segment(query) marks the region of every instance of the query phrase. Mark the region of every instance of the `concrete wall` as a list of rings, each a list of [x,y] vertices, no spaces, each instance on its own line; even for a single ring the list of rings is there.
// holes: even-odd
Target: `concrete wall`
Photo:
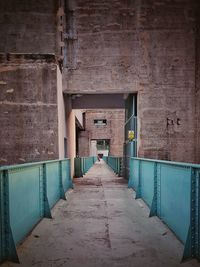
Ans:
[[[74,112],[77,122],[82,129],[84,127],[83,123],[84,125],[83,118],[83,111],[79,110],[74,110]]]
[[[56,14],[58,7],[57,1],[53,0],[48,0],[46,1],[40,0],[34,1],[36,0],[8,0],[6,1],[0,1],[0,45],[0,52],[7,53],[11,52],[14,53],[36,53],[40,54],[55,53],[57,40],[56,31],[57,22],[56,19]]]
[[[117,156],[122,156],[123,154],[124,131],[125,114],[124,110],[116,110],[89,110],[85,112],[85,130],[87,131],[80,132],[79,139],[79,150],[80,156],[88,156],[90,152],[90,148],[91,140],[102,139],[110,139],[110,155]],[[93,123],[95,119],[107,119],[107,125],[103,126],[97,126]]]
[[[88,157],[90,154],[90,135],[89,131],[80,131],[79,134],[78,138],[79,152],[79,156],[82,157]]]
[[[62,62],[63,32],[65,25],[65,19],[62,5],[57,0],[37,1],[32,0],[28,1],[22,0],[9,0],[0,2],[0,51],[1,55],[0,70],[0,126],[1,139],[0,142],[0,165],[52,159],[64,158],[64,137],[66,137],[65,106],[64,108],[62,82],[62,75],[58,66],[62,67]]]
[[[5,165],[43,160],[54,159],[58,158],[58,140],[57,83],[57,68],[54,57],[48,57],[45,59],[34,59],[34,63],[29,59],[19,58],[19,55],[11,55],[9,62],[3,54],[0,61],[0,137],[0,165]]]
[[[200,8],[197,13],[198,15],[198,25],[197,30],[196,47],[196,85],[196,115],[197,125],[196,136],[197,140],[196,153],[199,164],[200,162]]]
[[[61,140],[65,134],[60,120],[58,129],[58,106],[62,107],[63,103],[58,105],[57,90],[61,86],[61,82],[57,83],[57,77],[62,75],[57,72],[56,62],[45,54],[57,54],[58,58],[57,64],[61,64],[62,53],[64,43],[63,34],[64,29],[69,34],[64,44],[68,50],[66,61],[67,68],[63,72],[63,90],[69,94],[81,93],[115,93],[138,92],[139,156],[180,161],[200,162],[199,79],[199,18],[200,2],[196,0],[181,0],[177,1],[155,0],[125,0],[71,0],[68,5],[67,18],[65,18],[64,9],[59,6],[56,0],[41,1],[9,0],[0,2],[0,52],[4,53],[0,64],[1,86],[0,96],[1,120],[1,159],[5,164],[58,157],[58,132],[62,134]],[[68,149],[71,156],[75,156],[75,117],[72,110],[68,114]],[[38,140],[46,139],[38,152]],[[12,52],[22,54],[13,56]],[[60,152],[63,144],[60,140]],[[64,120],[63,107],[61,116]],[[16,156],[11,152],[15,150]]]
[[[105,1],[95,0],[77,0],[74,9],[74,31],[77,35],[76,48],[72,51],[76,66],[64,73],[64,90],[70,93],[95,93],[138,92],[139,156],[180,161],[195,162],[200,162],[200,159],[196,152],[199,148],[196,135],[197,129],[195,104],[196,94],[196,83],[195,79],[196,67],[196,20],[197,16],[196,11],[199,7],[199,1],[182,0],[178,1],[154,0],[143,1],[139,0],[132,1],[114,0]]]

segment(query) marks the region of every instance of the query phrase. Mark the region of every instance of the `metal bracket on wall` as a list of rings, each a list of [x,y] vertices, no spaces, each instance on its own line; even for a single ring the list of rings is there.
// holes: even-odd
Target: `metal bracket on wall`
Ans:
[[[142,190],[138,189],[137,188],[136,193],[135,199],[140,199],[141,197],[141,191]]]
[[[129,171],[128,184],[128,188],[133,188],[131,189],[135,190],[134,183],[132,178],[131,175],[133,175],[133,168],[134,170],[133,162],[130,157],[129,162]]]
[[[59,164],[59,172],[60,186],[60,199],[66,200],[65,191],[64,190],[62,178],[62,161],[60,161]]]
[[[132,180],[129,178],[128,183],[128,188],[130,188],[134,189]]]
[[[157,196],[154,195],[150,210],[149,217],[152,217],[157,215]]]
[[[14,240],[11,227],[10,224],[10,219],[9,200],[9,180],[8,171],[4,170],[3,175],[0,188],[1,187],[2,188],[1,193],[3,190],[4,194],[2,194],[1,203],[1,216],[0,221],[1,219],[2,235],[1,242],[2,242],[1,246],[2,252],[2,258],[0,258],[0,262],[4,260],[8,260],[16,263],[20,263],[19,260]]]
[[[46,164],[43,164],[43,208],[44,216],[45,218],[49,218],[52,219],[51,209],[50,208],[49,201],[47,195],[47,188],[46,173]]]
[[[157,164],[155,161],[154,166],[154,194],[151,206],[149,217],[156,216],[157,214]]]
[[[181,262],[183,262],[191,258],[192,258],[192,246],[191,231],[191,226],[189,226],[188,235],[187,233],[187,238],[184,248],[183,256]]]
[[[182,262],[189,259],[194,258],[200,259],[200,243],[199,228],[200,204],[200,174],[199,170],[194,170],[196,169],[191,168],[191,202],[190,215],[191,213],[190,220],[190,224],[184,249],[183,257],[182,258]]]
[[[138,174],[138,186],[136,190],[136,194],[135,199],[137,199],[141,198],[141,163],[139,160]]]

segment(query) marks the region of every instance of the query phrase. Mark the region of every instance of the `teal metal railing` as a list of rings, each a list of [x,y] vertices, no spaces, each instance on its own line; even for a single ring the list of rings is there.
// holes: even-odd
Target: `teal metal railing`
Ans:
[[[75,167],[75,177],[82,177],[94,164],[97,160],[97,157],[76,157],[74,161]]]
[[[51,218],[51,209],[59,199],[65,199],[65,193],[68,189],[73,187],[70,172],[70,159],[66,159],[62,160],[58,160],[32,163],[17,165],[2,167],[0,169],[0,263],[7,259],[15,262],[19,262],[18,256],[16,250],[16,245],[19,244],[43,217]]]
[[[131,158],[130,161],[129,187],[133,188],[136,192],[136,198],[142,198],[150,208],[150,216],[158,216],[176,235],[183,243],[185,246],[182,260],[190,258],[195,258],[200,259],[200,181],[200,165],[165,161],[154,160],[138,158]]]
[[[105,157],[107,156],[103,156],[103,160],[109,165],[118,176],[122,176],[122,157],[117,157],[111,156]]]

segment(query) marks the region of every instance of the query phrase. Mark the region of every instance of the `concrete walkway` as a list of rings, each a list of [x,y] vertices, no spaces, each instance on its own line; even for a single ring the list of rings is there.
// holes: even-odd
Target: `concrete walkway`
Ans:
[[[33,266],[58,266],[81,267],[152,267],[168,267],[181,266],[185,267],[194,266],[200,266],[196,260],[190,261],[183,264],[179,264],[183,251],[183,246],[163,223],[156,217],[148,218],[149,211],[145,204],[140,200],[134,200],[133,191],[128,188],[125,180],[116,176],[103,161],[93,166],[84,178],[75,179],[75,183],[74,190],[67,193],[68,201],[60,201],[53,210],[53,219],[43,219],[21,246],[18,249],[21,265],[9,263],[2,264],[5,266],[22,266],[26,267]]]

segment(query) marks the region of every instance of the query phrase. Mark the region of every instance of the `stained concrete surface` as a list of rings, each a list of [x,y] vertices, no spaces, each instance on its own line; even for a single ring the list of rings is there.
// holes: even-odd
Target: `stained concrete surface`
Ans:
[[[147,266],[158,267],[165,266],[169,267],[182,266],[186,267],[193,266],[200,266],[196,260],[180,264],[180,260],[183,252],[183,246],[166,226],[156,217],[148,218],[149,211],[145,204],[140,200],[134,200],[134,195],[133,191],[127,188],[127,184],[125,180],[116,176],[108,166],[102,161],[93,166],[84,178],[75,179],[74,186],[74,190],[69,191],[67,194],[68,201],[61,200],[53,209],[53,219],[43,219],[21,246],[19,246],[18,250],[21,266],[27,267],[32,266],[40,266],[99,267],[142,267]],[[18,266],[20,265],[6,262],[2,266]]]

